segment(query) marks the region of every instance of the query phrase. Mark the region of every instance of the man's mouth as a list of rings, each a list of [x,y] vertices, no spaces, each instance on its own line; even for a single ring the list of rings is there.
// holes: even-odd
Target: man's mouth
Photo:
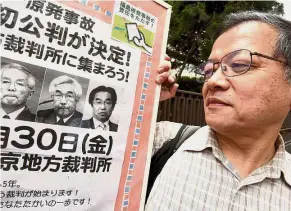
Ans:
[[[207,99],[206,105],[209,106],[231,106],[231,105],[228,101],[220,99],[220,98],[211,97]]]
[[[62,110],[67,110],[69,108],[65,107],[60,107],[57,109]]]
[[[106,115],[106,112],[100,112],[99,115],[103,115],[102,116]]]
[[[15,95],[4,95],[3,98],[14,98],[18,99],[19,98]]]

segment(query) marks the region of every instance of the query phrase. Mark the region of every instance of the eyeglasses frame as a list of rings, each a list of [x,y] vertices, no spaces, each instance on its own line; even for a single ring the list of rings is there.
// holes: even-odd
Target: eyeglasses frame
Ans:
[[[249,52],[250,54],[251,60],[249,66],[246,70],[246,71],[243,72],[239,74],[230,76],[225,73],[223,72],[225,71],[222,71],[224,75],[226,75],[228,77],[233,77],[244,74],[249,71],[249,70],[251,66],[253,61],[252,56],[254,55],[265,58],[282,63],[286,65],[287,65],[287,63],[281,60],[271,57],[267,55],[256,52],[253,52],[247,49],[238,49],[236,50],[231,52],[223,56],[221,60],[218,62],[213,62],[213,70],[209,78],[207,79],[204,79],[205,82],[212,76],[215,71],[214,70],[214,65],[219,64],[220,64],[221,70],[223,67],[221,65],[221,61],[227,56],[233,53],[238,51],[245,50]],[[204,78],[205,78],[205,74],[204,73]],[[202,75],[199,73],[198,73],[198,74]]]

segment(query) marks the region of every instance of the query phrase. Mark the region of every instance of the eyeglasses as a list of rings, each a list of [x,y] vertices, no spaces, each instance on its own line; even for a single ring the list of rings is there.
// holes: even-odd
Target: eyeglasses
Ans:
[[[75,98],[74,94],[65,94],[56,93],[54,94],[54,98],[55,100],[59,100],[59,101],[63,99],[63,96],[66,100],[67,101],[74,101],[75,99]]]
[[[210,60],[198,66],[195,71],[196,75],[196,79],[201,82],[207,81],[220,66],[223,73],[223,74],[229,77],[232,77],[244,74],[245,73],[251,68],[252,64],[252,56],[257,56],[265,58],[286,64],[285,62],[269,56],[260,53],[254,52],[252,52],[246,49],[240,49],[235,51],[234,51],[225,55],[219,62],[215,62]]]

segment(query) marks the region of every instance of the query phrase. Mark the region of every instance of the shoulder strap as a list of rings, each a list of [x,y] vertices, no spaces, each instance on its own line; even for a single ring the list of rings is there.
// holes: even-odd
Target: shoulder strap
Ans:
[[[184,127],[182,132],[179,137],[176,137],[179,135],[177,134],[178,135],[174,138],[178,138],[178,140],[176,143],[174,151],[175,152],[185,141],[186,140],[196,132],[200,127],[201,126],[195,126],[185,125],[185,127]],[[183,124],[180,129],[182,129],[182,126],[184,126]]]
[[[167,161],[182,144],[184,141],[197,131],[200,127],[194,126],[190,126],[183,124],[178,131],[175,137],[164,143],[164,145],[152,156],[151,160],[149,176],[147,189],[146,198],[146,202],[155,181],[157,177],[160,173]]]
[[[172,155],[178,148],[182,143],[180,145],[181,140],[180,140],[186,130],[187,130],[188,126],[184,124],[182,124],[176,135],[173,139],[170,139],[170,147],[168,155],[169,155],[168,157],[169,159]]]

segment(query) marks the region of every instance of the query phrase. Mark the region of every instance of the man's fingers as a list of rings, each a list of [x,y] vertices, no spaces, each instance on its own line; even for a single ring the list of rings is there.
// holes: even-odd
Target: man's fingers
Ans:
[[[164,58],[166,61],[170,61],[171,59],[170,58],[166,53]]]
[[[166,88],[162,89],[164,88],[162,87],[160,95],[160,101],[163,101],[171,98],[175,96],[177,89],[179,85],[177,84],[173,84],[170,88]]]
[[[157,83],[162,85],[161,89],[160,100],[161,101],[174,97],[178,87],[178,84],[175,83],[175,79],[176,80],[174,75],[170,75],[170,71],[171,67],[170,57],[167,55],[165,55],[165,60],[160,65],[158,69],[158,75],[156,79],[156,81]]]
[[[169,92],[170,90],[171,96],[172,97],[174,97],[179,86],[180,85],[176,83],[170,88]]]
[[[168,72],[171,68],[171,62],[170,61],[166,61],[166,60],[162,62],[158,68],[158,73]]]
[[[164,72],[160,74],[159,73],[156,79],[156,81],[158,84],[162,84],[164,82],[168,80],[170,73],[171,72]]]
[[[169,83],[174,83],[176,79],[177,78],[173,75],[170,75],[168,78]]]

